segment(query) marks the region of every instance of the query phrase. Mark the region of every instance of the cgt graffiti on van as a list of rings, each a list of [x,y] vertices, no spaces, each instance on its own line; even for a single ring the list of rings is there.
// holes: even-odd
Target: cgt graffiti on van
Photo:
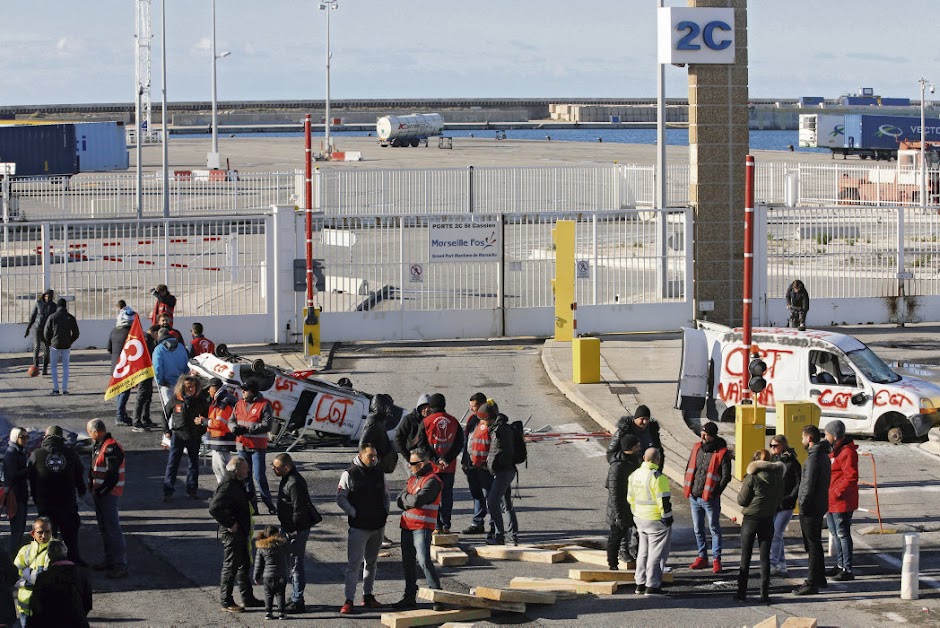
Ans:
[[[756,404],[767,408],[767,426],[775,426],[777,401],[813,401],[820,407],[822,425],[832,419],[842,419],[851,434],[872,436],[898,442],[920,438],[940,422],[940,387],[932,383],[896,373],[862,342],[853,337],[829,331],[773,328],[752,329],[752,342],[758,346],[760,356],[767,365],[766,388],[756,395],[747,390],[745,379],[749,353],[742,343],[742,331],[700,320],[697,328],[683,328],[683,350],[676,404],[688,422],[706,415],[710,420],[734,421],[735,408],[747,394]]]

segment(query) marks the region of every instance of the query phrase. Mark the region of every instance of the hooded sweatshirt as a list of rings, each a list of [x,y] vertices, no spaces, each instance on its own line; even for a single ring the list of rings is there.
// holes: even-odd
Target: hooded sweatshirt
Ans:
[[[757,460],[750,463],[747,468],[747,474],[743,480],[741,488],[737,498],[738,504],[742,506],[742,514],[749,517],[760,518],[774,517],[783,496],[783,478],[785,467],[782,462],[770,462]]]
[[[189,358],[186,350],[175,337],[162,336],[153,353],[152,360],[156,378],[159,386],[172,387],[181,375],[189,370],[188,362]]]

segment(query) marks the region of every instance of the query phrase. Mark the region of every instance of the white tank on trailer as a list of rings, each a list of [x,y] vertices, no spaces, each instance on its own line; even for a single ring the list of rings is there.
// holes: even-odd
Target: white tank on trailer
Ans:
[[[401,116],[385,116],[377,120],[376,131],[382,146],[418,146],[420,142],[425,141],[431,136],[441,135],[443,128],[443,119],[440,114],[432,113],[430,114],[416,114]]]

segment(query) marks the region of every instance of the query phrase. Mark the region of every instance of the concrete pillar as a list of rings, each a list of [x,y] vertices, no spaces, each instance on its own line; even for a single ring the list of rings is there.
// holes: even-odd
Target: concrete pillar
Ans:
[[[740,325],[742,316],[744,193],[744,164],[749,142],[747,27],[747,0],[687,0],[690,7],[735,8],[736,52],[734,65],[712,65],[690,64],[688,68],[689,93],[690,197],[695,214],[694,227],[694,295],[696,302],[713,301],[716,309],[708,318],[731,325]],[[755,273],[766,272],[765,268],[755,268]]]

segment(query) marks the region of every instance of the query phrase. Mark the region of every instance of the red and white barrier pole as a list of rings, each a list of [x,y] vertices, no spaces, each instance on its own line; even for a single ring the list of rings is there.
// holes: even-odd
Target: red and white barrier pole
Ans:
[[[743,272],[744,280],[742,301],[743,305],[743,342],[745,349],[745,363],[742,371],[744,399],[750,399],[750,391],[748,387],[749,378],[747,364],[751,352],[753,289],[753,263],[754,259],[753,250],[754,218],[755,211],[754,202],[754,191],[755,161],[753,155],[746,155],[745,190],[745,219],[744,242],[744,259]]]
[[[305,224],[306,287],[306,296],[307,318],[311,319],[313,315],[314,299],[313,247],[312,220],[312,149],[311,126],[311,114],[306,114],[304,123],[305,143],[305,192],[304,196]]]

